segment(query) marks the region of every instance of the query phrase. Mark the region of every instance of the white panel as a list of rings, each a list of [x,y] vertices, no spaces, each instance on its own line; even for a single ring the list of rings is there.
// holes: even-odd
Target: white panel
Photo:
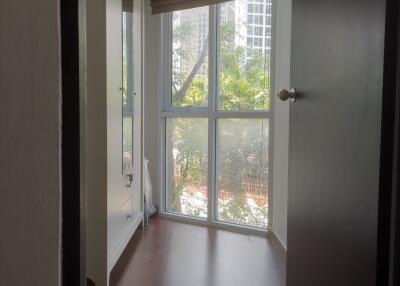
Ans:
[[[134,94],[135,94],[134,99],[134,163],[133,198],[133,209],[135,213],[140,212],[142,205],[142,173],[143,166],[142,137],[142,99],[143,95],[142,88],[143,81],[142,74],[143,69],[142,56],[142,0],[134,0],[133,23],[133,54]]]
[[[107,0],[107,198],[108,220],[108,257],[116,246],[120,237],[122,230],[122,224],[118,223],[118,214],[131,195],[130,190],[125,187],[124,178],[122,174],[122,90],[120,89],[122,85],[122,5],[122,0]]]
[[[140,42],[141,30],[140,26],[141,8],[141,2],[135,3],[139,10],[135,15],[139,17],[137,20],[139,40],[135,47],[138,51],[135,60],[135,64],[139,61],[135,84],[138,88],[134,103],[137,108],[135,131],[135,170],[137,170],[133,188],[127,188],[125,179],[122,173],[122,93],[121,89],[122,85],[122,0],[88,0],[87,5],[87,127],[87,178],[87,233],[87,274],[99,286],[108,285],[109,274],[143,217],[140,208],[142,198],[141,193],[141,83],[141,53]],[[127,218],[128,213],[132,215],[132,219]]]
[[[142,26],[142,0],[134,0],[133,27],[133,62],[134,109],[134,155],[133,182],[131,188],[126,186],[126,179],[122,172],[122,68],[122,0],[107,0],[107,124],[107,174],[108,234],[108,245],[107,268],[109,273],[129,241],[140,222],[142,217],[141,209],[142,203],[141,179],[142,175],[142,86],[142,50],[141,46]]]

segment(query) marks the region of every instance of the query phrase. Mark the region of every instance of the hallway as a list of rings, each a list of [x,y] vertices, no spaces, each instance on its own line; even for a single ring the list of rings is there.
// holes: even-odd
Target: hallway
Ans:
[[[131,286],[135,285],[146,286],[239,286],[245,285],[258,286],[284,286],[285,268],[283,261],[270,241],[264,238],[235,233],[217,229],[180,223],[160,218],[156,218],[150,221],[150,226],[144,229],[139,228],[111,273],[111,286]]]

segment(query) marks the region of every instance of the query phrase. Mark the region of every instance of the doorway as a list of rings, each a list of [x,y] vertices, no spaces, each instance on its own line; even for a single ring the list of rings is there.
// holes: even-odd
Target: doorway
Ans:
[[[64,234],[64,242],[66,246],[69,242],[70,243],[69,245],[73,247],[78,247],[77,241],[75,240],[74,242],[68,239],[68,238],[72,236],[67,236],[73,234],[74,232],[69,231],[66,229],[67,232]],[[390,172],[391,168],[393,167],[391,163],[391,159],[393,159],[393,155],[389,158],[388,156],[388,160],[387,162],[383,167],[381,164],[381,171],[384,166],[388,167],[385,170]],[[71,174],[72,174],[71,169],[71,168],[66,165],[65,169],[66,175]],[[65,262],[64,266],[65,266],[67,270],[69,264],[69,269],[73,269],[72,265],[66,260],[63,262]],[[63,206],[64,210],[64,218],[71,210],[72,212],[72,208],[69,209]],[[66,109],[65,110],[63,106],[63,114],[65,111],[65,115],[69,114],[73,114],[74,113],[70,110]],[[381,143],[389,142],[389,141],[393,138],[389,136],[389,140],[387,137],[381,141]],[[386,248],[388,246],[388,242],[386,241],[382,241],[382,247]],[[389,204],[391,196],[389,196],[389,200],[385,201],[387,203],[383,203],[382,207],[385,206],[387,207]],[[77,264],[75,262],[75,270],[71,270],[70,274],[73,275],[72,273],[76,273],[76,266]],[[77,206],[78,200],[76,200],[72,202],[71,206],[73,205]],[[391,114],[398,112],[398,110],[387,110],[387,111],[393,113]],[[76,148],[75,150],[70,151],[71,153],[69,154],[77,154]],[[68,152],[66,148],[64,148],[68,146],[64,144],[63,149],[63,153],[65,149],[65,151]],[[76,133],[75,135],[71,135],[70,139],[71,138],[77,138],[77,137]],[[389,134],[393,133],[393,129],[389,130],[388,129]],[[380,270],[385,271],[386,271],[386,267],[384,267]],[[387,186],[381,186],[381,187],[386,189],[389,187]],[[389,54],[389,56],[394,57],[394,54]],[[391,82],[386,84],[388,85],[393,83],[394,82],[390,81]],[[391,122],[391,121],[390,117],[389,120],[384,122]],[[74,166],[76,167],[77,162],[75,161]],[[383,113],[385,116],[389,113]],[[65,31],[64,31],[63,34],[65,38]],[[385,94],[384,93],[384,98],[387,98]],[[384,192],[383,188],[380,193]],[[390,101],[392,105],[394,101]],[[68,32],[73,34],[73,31]],[[63,177],[63,180],[65,180],[66,177]],[[68,117],[66,117],[66,120],[68,120]],[[77,259],[76,255],[74,259]],[[377,284],[380,285],[384,285],[382,284]],[[75,41],[77,40],[75,37]],[[394,98],[390,99],[394,100]],[[68,144],[66,140],[66,144]],[[386,221],[388,220],[384,220],[384,222]],[[67,273],[66,271],[63,273]],[[395,35],[396,33],[392,34]],[[394,93],[391,94],[394,95]],[[76,192],[75,195],[77,194]],[[77,237],[76,235],[75,238]]]

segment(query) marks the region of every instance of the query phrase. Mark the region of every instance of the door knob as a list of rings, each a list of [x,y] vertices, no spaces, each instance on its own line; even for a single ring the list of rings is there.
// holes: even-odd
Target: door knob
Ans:
[[[285,89],[281,89],[278,93],[277,96],[283,101],[287,101],[285,100],[290,99],[290,102],[295,102],[295,101],[298,96],[296,90],[293,88],[289,91]]]

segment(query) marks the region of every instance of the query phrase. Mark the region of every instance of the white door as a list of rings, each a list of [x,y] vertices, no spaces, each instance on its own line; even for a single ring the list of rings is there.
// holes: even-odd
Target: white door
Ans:
[[[110,271],[121,254],[142,219],[141,206],[142,150],[141,129],[142,124],[141,105],[142,90],[141,85],[141,0],[130,1],[114,0],[108,0],[107,7],[107,161],[107,179],[108,193],[107,197],[108,221],[108,270]]]
[[[134,144],[134,154],[136,154],[133,159],[133,199],[133,208],[134,216],[141,214],[143,198],[142,186],[143,168],[143,148],[142,141],[143,143],[142,128],[143,124],[142,119],[142,99],[143,95],[142,84],[143,80],[142,75],[143,66],[142,61],[142,26],[143,0],[134,0],[133,13],[133,23],[132,28],[133,36],[133,76],[132,74],[134,89],[133,87],[134,95],[134,132],[133,130],[134,138],[133,140]]]

